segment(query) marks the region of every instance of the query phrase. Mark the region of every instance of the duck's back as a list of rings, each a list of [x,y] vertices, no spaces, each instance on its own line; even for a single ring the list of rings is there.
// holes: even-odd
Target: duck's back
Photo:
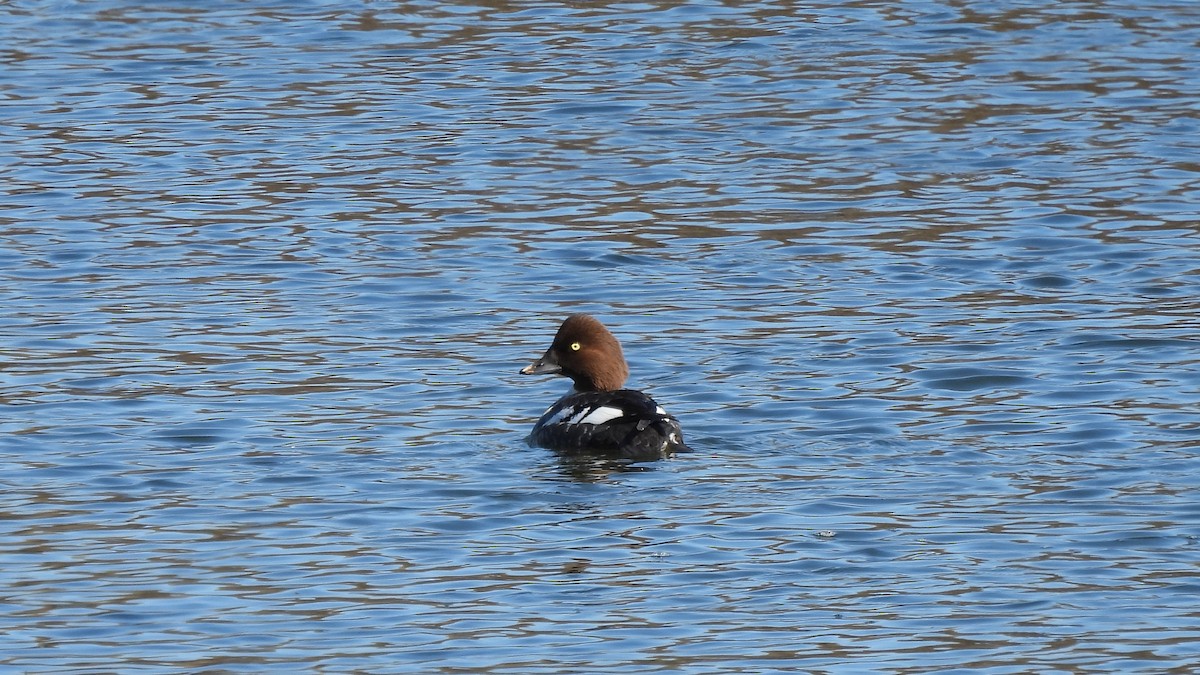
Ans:
[[[569,454],[578,453],[601,453],[639,461],[660,459],[673,453],[687,451],[678,422],[646,394],[635,390],[623,389],[615,391],[573,392],[560,399],[544,413],[529,436],[530,444]]]

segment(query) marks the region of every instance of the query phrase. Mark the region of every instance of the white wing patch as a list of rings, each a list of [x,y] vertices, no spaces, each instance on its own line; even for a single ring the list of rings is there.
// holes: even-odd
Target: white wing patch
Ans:
[[[662,415],[666,415],[667,414],[664,408],[660,406],[656,406],[656,411],[655,409],[656,414]]]
[[[602,405],[594,408],[587,406],[570,406],[562,408],[545,420],[540,426],[547,427],[557,425],[589,424],[594,425],[601,424],[617,418],[622,417],[626,414],[624,410],[618,407],[609,405]]]
[[[543,426],[549,426],[557,424],[565,418],[575,412],[575,408],[571,407],[567,407],[560,410],[547,420]]]
[[[610,406],[601,406],[591,410],[586,410],[577,415],[580,419],[572,419],[570,423],[593,424],[601,424],[624,415],[625,413],[622,409]]]

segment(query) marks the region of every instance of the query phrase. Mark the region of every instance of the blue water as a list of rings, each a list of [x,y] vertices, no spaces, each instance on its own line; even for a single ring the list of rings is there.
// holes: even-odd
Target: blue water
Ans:
[[[526,3],[143,3],[10,2],[0,7],[0,660],[4,672],[446,672],[545,673],[1192,672],[1200,664],[1200,13],[1191,1],[1026,3]],[[523,442],[535,419],[569,383],[515,372],[545,349],[563,315],[592,311],[623,341],[632,379],[681,420],[694,453],[638,467],[560,458]]]

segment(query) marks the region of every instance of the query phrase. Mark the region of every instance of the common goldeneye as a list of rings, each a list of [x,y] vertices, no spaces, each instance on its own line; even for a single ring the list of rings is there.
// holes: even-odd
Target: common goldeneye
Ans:
[[[656,460],[677,452],[690,450],[684,443],[679,423],[652,399],[639,391],[621,388],[628,375],[628,368],[618,341],[599,321],[587,314],[573,314],[564,321],[549,348],[542,357],[520,371],[524,374],[556,373],[572,378],[575,387],[545,411],[528,438],[530,444],[566,453],[594,452],[609,454],[636,461]]]

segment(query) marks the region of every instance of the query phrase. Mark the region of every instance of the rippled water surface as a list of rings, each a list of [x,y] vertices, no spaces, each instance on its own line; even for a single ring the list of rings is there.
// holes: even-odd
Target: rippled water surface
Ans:
[[[15,0],[0,6],[0,636],[0,668],[14,672],[182,672],[825,673],[972,671],[1188,673],[1200,667],[1200,11],[1191,1],[694,3],[60,2]],[[572,311],[597,313],[623,341],[633,380],[681,419],[694,453],[643,467],[564,459],[524,444],[525,433],[567,382],[517,376]]]

